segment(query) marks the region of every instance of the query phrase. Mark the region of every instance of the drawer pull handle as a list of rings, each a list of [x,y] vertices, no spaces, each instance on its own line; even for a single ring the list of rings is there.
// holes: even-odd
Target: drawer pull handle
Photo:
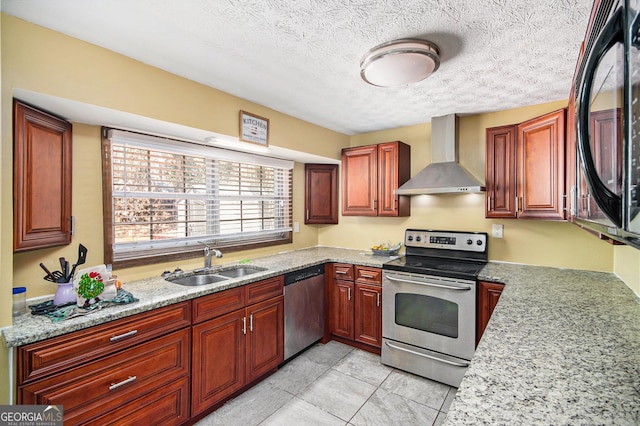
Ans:
[[[361,276],[364,278],[370,278],[368,279],[374,278],[374,275],[370,275],[362,273]]]
[[[135,335],[139,331],[135,330],[131,330],[130,332],[124,333],[120,335],[112,336],[110,339],[111,342],[115,341],[128,337]]]
[[[243,328],[242,330],[244,335],[246,335],[246,317],[247,316],[243,317],[242,322],[243,320]]]
[[[346,271],[338,270],[334,272],[337,274],[342,275],[348,274],[347,273]]]
[[[137,378],[136,376],[129,376],[128,378],[118,383],[114,383],[109,386],[109,390],[111,391],[116,389],[126,384],[134,382]]]
[[[250,331],[253,332],[253,316],[254,315],[250,314]]]

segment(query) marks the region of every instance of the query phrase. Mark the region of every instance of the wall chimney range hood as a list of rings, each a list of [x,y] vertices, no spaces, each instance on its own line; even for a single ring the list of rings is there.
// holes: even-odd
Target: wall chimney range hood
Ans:
[[[458,141],[457,137],[458,131],[458,117],[454,114],[432,118],[431,144],[432,158],[432,163],[426,167],[404,184],[394,191],[398,195],[436,194],[453,193],[475,193],[485,191],[485,186],[474,177],[458,163]]]

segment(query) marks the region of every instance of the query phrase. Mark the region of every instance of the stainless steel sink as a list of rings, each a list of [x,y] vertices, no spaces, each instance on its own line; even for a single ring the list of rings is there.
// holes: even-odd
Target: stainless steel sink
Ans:
[[[249,266],[241,266],[235,268],[224,270],[217,272],[218,275],[230,278],[235,278],[253,274],[267,270],[265,268]]]
[[[179,284],[185,286],[197,286],[209,284],[230,279],[227,277],[214,274],[201,274],[197,275],[193,275],[171,278],[166,279],[172,283]]]
[[[267,269],[265,268],[250,266],[237,266],[219,270],[196,270],[195,273],[187,273],[183,275],[174,276],[170,276],[165,279],[169,282],[185,286],[201,286],[234,278],[238,278],[264,271]]]

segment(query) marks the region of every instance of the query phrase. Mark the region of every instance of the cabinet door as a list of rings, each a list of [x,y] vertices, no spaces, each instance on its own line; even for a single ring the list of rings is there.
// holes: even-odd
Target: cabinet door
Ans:
[[[503,284],[479,281],[478,284],[478,296],[477,319],[477,325],[476,344],[479,342],[499,299],[504,288]]]
[[[72,127],[70,123],[18,102],[14,100],[14,187],[13,191],[14,203],[14,232],[13,247],[15,252],[71,244],[72,148]]]
[[[305,224],[338,224],[338,165],[332,164],[305,164]]]
[[[331,329],[333,334],[353,340],[354,336],[354,304],[353,300],[354,292],[354,284],[351,282],[335,280],[332,287],[331,298]]]
[[[565,114],[565,108],[558,111],[541,116],[518,125],[517,153],[518,161],[518,210],[517,214],[519,218],[556,220],[564,220],[564,194]]]
[[[486,129],[486,195],[485,217],[490,218],[516,218],[515,204],[516,190],[516,125],[491,128]]]
[[[355,309],[354,322],[355,340],[364,343],[381,348],[382,331],[381,287],[355,284]]]
[[[277,367],[284,359],[284,297],[280,296],[248,307],[246,311],[247,323],[247,372],[247,383]]]
[[[193,416],[202,412],[214,405],[243,387],[245,383],[245,355],[246,349],[245,308],[231,313],[193,326],[192,369],[192,379],[191,412]]]
[[[343,170],[342,191],[342,214],[346,216],[377,216],[377,198],[378,194],[377,185],[378,176],[377,171],[378,164],[377,157],[377,145],[366,146],[346,149],[342,150],[342,166]]]
[[[407,181],[410,177],[410,146],[398,141],[378,144],[378,198],[377,212],[378,216],[410,216],[410,196],[403,195],[401,196],[394,194],[394,190]]]

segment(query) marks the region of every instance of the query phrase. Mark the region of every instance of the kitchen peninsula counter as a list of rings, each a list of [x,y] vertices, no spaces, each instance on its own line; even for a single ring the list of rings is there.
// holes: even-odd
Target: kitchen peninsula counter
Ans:
[[[614,274],[491,262],[483,270],[478,279],[506,284],[504,290],[446,418],[445,425],[640,425],[640,305],[634,293]]]
[[[163,271],[158,270],[158,276],[147,279],[123,283],[123,288],[133,294],[140,301],[124,305],[112,305],[83,316],[71,318],[55,323],[45,316],[26,314],[13,318],[13,325],[0,330],[5,347],[15,347],[57,336],[180,302],[280,275],[306,267],[331,262],[349,263],[368,267],[381,267],[384,262],[389,261],[391,257],[373,256],[369,250],[358,250],[328,247],[312,247],[251,259],[247,266],[256,266],[267,270],[246,276],[195,287],[184,286],[168,282],[159,275]],[[215,263],[213,267],[239,266],[238,262],[232,263]]]

